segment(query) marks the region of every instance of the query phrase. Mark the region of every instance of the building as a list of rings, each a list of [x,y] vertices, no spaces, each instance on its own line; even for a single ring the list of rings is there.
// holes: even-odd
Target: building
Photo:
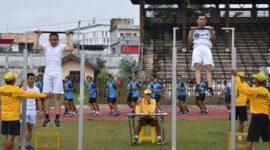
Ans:
[[[78,43],[78,39],[79,39],[80,45],[84,44],[85,45],[101,45],[107,47],[104,49],[104,53],[110,53],[110,46],[109,48],[110,42],[110,34],[109,29],[110,31],[110,25],[106,24],[96,24],[90,25],[83,27],[81,27],[79,32],[85,34],[82,34],[78,37],[78,34],[73,34],[72,38],[74,43]],[[76,32],[78,31],[77,27],[76,29],[75,29],[70,30]],[[83,35],[85,36],[83,42]]]
[[[128,53],[137,54],[139,53],[139,38],[140,34],[139,31],[139,27],[138,25],[134,25],[134,20],[131,18],[113,18],[112,20],[111,18],[110,35],[110,48],[113,54],[114,53],[119,54],[123,53],[128,54]]]
[[[25,47],[25,33],[0,33],[0,51],[3,52],[22,52]],[[28,51],[33,51],[34,35],[35,34],[28,34]]]

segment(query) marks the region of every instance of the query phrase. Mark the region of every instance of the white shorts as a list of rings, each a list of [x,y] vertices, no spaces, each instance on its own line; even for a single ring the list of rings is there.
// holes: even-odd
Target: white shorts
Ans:
[[[36,123],[36,119],[37,113],[35,109],[26,109],[26,123],[35,124]],[[22,123],[22,120],[19,121]]]
[[[44,83],[43,89],[43,93],[48,93],[50,92],[56,94],[64,94],[63,85],[62,75],[62,71],[46,72],[45,70],[44,79],[43,83]]]
[[[204,45],[200,45],[196,47],[195,47],[193,51],[192,58],[192,63],[191,68],[192,70],[196,70],[196,68],[195,64],[198,63],[199,63],[205,66],[206,65],[210,64],[211,65],[211,69],[215,68],[214,67],[214,65],[212,55],[210,48]]]

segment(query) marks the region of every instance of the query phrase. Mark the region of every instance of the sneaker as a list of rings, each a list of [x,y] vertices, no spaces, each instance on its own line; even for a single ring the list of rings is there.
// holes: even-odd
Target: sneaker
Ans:
[[[36,112],[38,116],[40,112],[38,111],[36,111]]]
[[[74,113],[70,112],[66,115],[69,116],[73,116],[73,114]]]
[[[210,112],[207,110],[203,112],[205,113],[203,114],[208,114]]]
[[[135,110],[132,110],[131,113],[135,113]]]
[[[30,145],[29,145],[24,148],[27,150],[34,150],[34,148]]]
[[[159,139],[157,143],[157,144],[162,145],[164,144],[164,141],[161,139]]]
[[[204,114],[205,112],[203,109],[200,113],[200,114]]]
[[[178,114],[182,114],[183,112],[181,109],[178,113]]]
[[[112,115],[113,113],[112,109],[109,113],[109,115]]]
[[[21,146],[18,146],[18,150],[21,150]]]
[[[134,137],[133,139],[133,143],[137,144],[138,142],[138,138]]]
[[[96,112],[95,115],[96,116],[100,116],[102,114],[100,112]]]
[[[55,119],[54,122],[54,126],[59,127],[60,127],[60,123],[59,119]]]
[[[210,87],[208,88],[208,92],[212,97],[214,94],[212,87]]]
[[[111,115],[115,116],[119,116],[119,112],[113,112],[113,114]]]
[[[186,111],[181,114],[183,115],[188,115],[189,113],[190,112]]]
[[[239,142],[243,142],[242,136],[238,136],[237,141]]]
[[[47,126],[51,124],[51,120],[49,119],[45,119],[43,123],[43,127]]]
[[[71,113],[74,115],[72,116],[77,116],[79,114],[76,112]]]
[[[201,84],[197,84],[196,87],[196,92],[201,92],[203,90],[200,85]]]
[[[69,112],[64,112],[64,115],[67,115],[68,113]]]
[[[94,116],[97,114],[94,112],[93,111],[91,115]]]

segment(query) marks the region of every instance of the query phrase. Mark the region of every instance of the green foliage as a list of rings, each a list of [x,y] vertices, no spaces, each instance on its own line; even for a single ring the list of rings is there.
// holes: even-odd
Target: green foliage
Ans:
[[[106,74],[108,74],[108,69],[105,67],[101,69],[97,76],[98,79],[105,79],[106,78]]]
[[[107,61],[101,58],[96,58],[96,63],[98,67],[103,68],[105,67],[105,64]]]
[[[122,58],[120,61],[120,72],[119,72],[122,77],[127,78],[127,77],[132,75],[132,71],[131,69],[136,66],[137,66],[137,64],[136,60],[133,59],[128,57],[124,57],[126,58]]]

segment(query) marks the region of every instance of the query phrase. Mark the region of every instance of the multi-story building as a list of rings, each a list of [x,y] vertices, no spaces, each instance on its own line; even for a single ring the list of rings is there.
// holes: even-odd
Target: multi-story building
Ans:
[[[25,47],[25,33],[0,33],[0,52],[22,52]],[[34,38],[34,34],[28,34],[28,38],[27,43],[28,51],[31,52],[33,51],[32,47],[33,47]]]

